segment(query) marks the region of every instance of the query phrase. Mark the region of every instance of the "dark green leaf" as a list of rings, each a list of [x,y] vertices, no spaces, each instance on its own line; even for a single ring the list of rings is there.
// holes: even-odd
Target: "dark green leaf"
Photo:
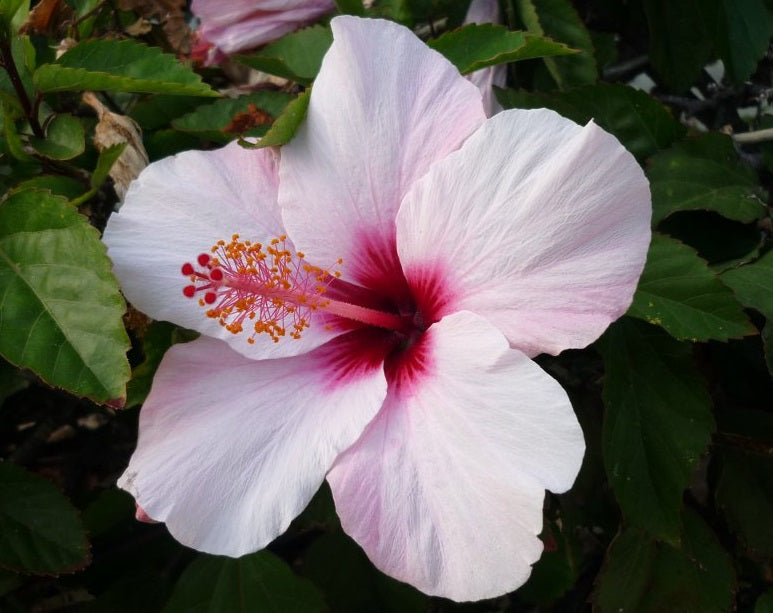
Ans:
[[[701,6],[701,11],[708,23],[708,28],[713,34],[718,55],[723,61],[729,77],[738,84],[742,83],[750,77],[767,51],[772,32],[769,16],[762,0],[713,0]]]
[[[256,611],[263,613],[311,613],[325,610],[323,598],[308,580],[297,577],[284,562],[266,550],[236,559],[201,555],[194,560],[182,574],[163,613],[252,613]]]
[[[120,405],[123,401],[129,369],[125,354],[129,342],[122,323],[124,304],[103,245],[96,230],[63,199],[45,191],[28,190],[14,194],[0,206],[0,352],[11,362],[34,371],[51,384],[65,388],[77,395]]]
[[[522,21],[531,33],[540,37],[546,36],[580,51],[578,54],[561,58],[546,57],[545,62],[546,66],[560,90],[580,85],[595,83],[598,76],[591,37],[573,6],[566,0],[515,0]]]
[[[669,87],[679,92],[684,91],[698,79],[702,68],[710,59],[712,47],[712,38],[703,20],[706,6],[718,0],[643,0],[650,32],[650,59],[655,70]]]
[[[627,521],[669,542],[676,543],[679,538],[682,495],[702,453],[706,450],[714,426],[710,398],[692,361],[691,348],[675,341],[656,328],[625,318],[613,324],[598,343],[605,365],[603,398],[606,410],[603,432],[604,461],[609,480]]]
[[[653,226],[673,212],[691,210],[712,210],[729,219],[747,223],[755,221],[765,213],[764,192],[760,187],[755,173],[746,165],[740,162],[731,139],[724,135],[714,133],[691,139],[652,157],[648,166],[648,175],[651,182],[653,205]]]
[[[733,532],[737,535],[752,554],[769,557],[773,555],[773,532],[770,528],[770,519],[773,515],[773,459],[762,455],[773,441],[769,440],[761,445],[761,454],[745,453],[739,449],[724,449],[721,455],[721,471],[716,490],[717,506],[722,512]]]
[[[654,234],[644,270],[628,314],[662,327],[679,340],[705,341],[710,339],[725,340],[753,333],[754,329],[730,289],[723,284],[693,249],[667,236]]]
[[[308,86],[317,75],[323,57],[332,43],[332,33],[328,27],[318,25],[289,34],[265,47],[255,54],[247,56],[239,56],[235,58],[239,61],[259,70],[295,81]]]
[[[492,24],[469,24],[461,28],[444,34],[428,42],[429,46],[442,54],[457,67],[463,75],[476,70],[497,64],[535,58],[573,54],[573,50],[565,45],[548,39],[518,31],[509,31],[503,26]]]
[[[732,289],[739,300],[746,306],[757,310],[764,314],[769,321],[773,321],[773,251],[768,251],[765,255],[753,262],[725,272],[721,277],[722,281]]]
[[[232,140],[238,135],[259,136],[264,135],[274,118],[280,115],[282,111],[293,98],[290,94],[266,90],[235,98],[225,98],[200,107],[194,111],[172,121],[173,128],[185,132],[195,133],[204,138],[225,142]],[[244,131],[237,130],[239,116],[246,118]],[[257,115],[251,112],[251,107],[258,111]],[[268,115],[260,118],[260,112]]]
[[[11,592],[22,584],[22,579],[19,574],[0,568],[0,597]]]
[[[245,143],[244,141],[240,141],[243,145],[252,148],[260,148],[270,146],[280,146],[290,141],[305,118],[309,102],[311,90],[307,89],[288,104],[282,113],[275,121],[263,138],[256,144]]]
[[[362,0],[336,0],[335,2],[338,9],[339,13],[361,16],[365,16],[365,11]]]
[[[105,148],[100,152],[95,168],[90,179],[90,185],[92,189],[96,190],[103,184],[108,177],[112,167],[121,155],[128,144],[124,142],[112,145]]]
[[[36,87],[43,92],[77,91],[84,90],[103,90],[199,96],[218,96],[197,74],[176,60],[174,56],[162,53],[159,48],[147,46],[129,39],[121,40],[96,39],[83,42],[65,53],[54,63],[43,65],[36,70],[33,77]]]
[[[2,104],[3,134],[7,146],[8,152],[16,159],[23,162],[28,162],[35,159],[25,150],[14,119],[15,115],[9,105],[4,102]]]
[[[89,553],[87,539],[76,510],[55,487],[43,479],[8,462],[0,462],[0,566],[23,572],[42,574],[49,574],[75,570],[87,564]]]
[[[55,194],[63,196],[69,199],[74,198],[82,194],[84,190],[84,186],[82,182],[71,178],[59,175],[42,175],[20,182],[15,186],[14,191],[21,191],[29,189],[47,190]]]
[[[69,160],[83,153],[85,146],[85,131],[80,121],[71,115],[62,114],[54,117],[47,125],[45,138],[30,137],[29,141],[38,153],[45,157],[56,160]]]
[[[556,524],[550,523],[545,523],[541,537],[544,542],[550,544],[540,558],[534,565],[529,579],[518,591],[519,598],[531,603],[542,605],[548,605],[556,600],[571,588],[577,579],[577,570],[572,558],[572,552],[565,536]]]
[[[362,550],[349,538],[341,532],[325,534],[315,540],[309,548],[304,561],[303,572],[323,591],[331,611],[367,611],[371,613],[422,613],[427,610],[427,598],[416,590],[407,585],[387,577],[374,568]]]
[[[759,597],[755,605],[754,613],[773,613],[773,591],[768,591],[767,593]]]
[[[622,611],[634,613],[729,613],[733,608],[734,575],[732,567],[725,552],[718,544],[714,535],[697,515],[686,511],[683,518],[684,530],[679,548],[657,542],[641,530],[630,528],[621,533],[610,546],[604,567],[598,578],[595,599],[598,613],[618,613]]]
[[[18,11],[26,4],[27,11],[29,7],[29,2],[24,0],[0,0],[0,26],[2,26],[4,35],[9,34],[17,28],[11,28],[11,25]]]
[[[581,87],[565,92],[556,92],[549,94],[537,94],[513,90],[499,90],[497,97],[504,108],[550,108],[583,125],[592,119],[600,126],[617,137],[628,150],[641,160],[670,145],[684,134],[685,128],[675,120],[664,106],[643,92],[624,85],[599,84]]]

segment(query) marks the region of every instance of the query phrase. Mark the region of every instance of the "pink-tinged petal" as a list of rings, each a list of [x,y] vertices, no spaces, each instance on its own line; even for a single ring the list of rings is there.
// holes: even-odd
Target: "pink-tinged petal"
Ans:
[[[286,226],[297,245],[317,262],[333,262],[343,257],[343,277],[376,290],[394,283],[401,275],[394,248],[394,218],[400,202],[412,183],[425,174],[431,163],[456,149],[485,119],[479,92],[443,56],[427,47],[410,30],[390,22],[339,16],[331,22],[334,38],[312,90],[307,118],[292,141],[282,149],[279,198]]]
[[[251,49],[276,39],[333,11],[336,6],[332,0],[192,0],[192,12],[200,19],[201,24],[197,34],[200,38],[212,44],[221,52],[228,55],[244,50]]]
[[[197,299],[185,298],[183,288],[190,282],[180,273],[184,262],[194,262],[199,254],[206,252],[220,239],[228,241],[235,232],[245,239],[263,243],[284,233],[277,203],[277,162],[271,150],[248,150],[234,143],[215,151],[190,151],[150,164],[130,186],[121,210],[110,217],[103,238],[114,264],[114,271],[128,300],[138,309],[158,320],[166,320],[227,341],[239,352],[254,358],[287,356],[301,353],[321,344],[337,333],[314,323],[300,339],[273,343],[268,335],[257,335],[255,344],[247,344],[247,334],[234,335],[207,316]]]
[[[328,476],[342,526],[362,547],[380,570],[425,592],[462,601],[494,597],[523,585],[541,552],[542,507],[545,487],[561,492],[570,487],[580,467],[584,450],[583,436],[564,390],[524,354],[508,347],[507,339],[487,321],[469,312],[457,312],[429,328],[420,343],[426,343],[422,376],[391,386],[384,407],[359,440],[336,461]]]
[[[643,268],[650,239],[651,200],[648,183],[638,164],[616,139],[591,122],[582,127],[548,110],[503,111],[486,122],[459,150],[434,166],[406,197],[397,218],[398,251],[411,286],[427,284],[426,271],[443,278],[447,301],[440,315],[464,308],[485,316],[507,336],[512,345],[532,356],[542,352],[556,354],[567,348],[581,348],[592,342],[628,308]]]
[[[256,361],[245,358],[220,341],[204,337],[193,342],[172,347],[162,361],[140,415],[138,447],[118,485],[131,493],[146,516],[166,523],[171,534],[183,544],[209,553],[237,556],[260,549],[284,531],[317,490],[337,455],[353,443],[378,411],[387,393],[382,363],[355,338],[341,337],[312,353],[285,359]]]
[[[503,109],[494,96],[493,86],[504,87],[506,82],[507,70],[505,63],[478,70],[466,76],[481,92],[484,108],[488,117],[492,116]],[[464,24],[474,23],[479,24],[493,23],[497,24],[500,20],[499,0],[472,0],[465,18]]]

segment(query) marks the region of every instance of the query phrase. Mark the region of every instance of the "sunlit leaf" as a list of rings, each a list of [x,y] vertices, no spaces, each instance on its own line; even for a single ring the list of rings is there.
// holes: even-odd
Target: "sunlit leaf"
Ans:
[[[710,400],[702,379],[693,364],[690,346],[675,341],[656,328],[625,318],[613,324],[597,344],[604,358],[605,372],[603,398],[606,411],[603,432],[604,461],[608,477],[626,521],[674,544],[679,540],[682,495],[702,453],[706,450],[714,425]]]
[[[31,370],[53,385],[65,388],[77,395],[115,404],[122,404],[129,372],[125,352],[129,344],[122,322],[124,304],[103,245],[96,230],[62,198],[41,190],[27,190],[14,194],[0,205],[0,353],[11,362]]]
[[[322,59],[332,43],[332,33],[328,27],[317,25],[289,34],[274,42],[264,47],[256,54],[235,57],[235,59],[253,68],[307,85],[311,83],[319,71]]]
[[[43,92],[99,90],[153,93],[200,96],[218,96],[199,76],[171,55],[163,53],[156,47],[150,47],[129,39],[119,40],[95,39],[84,41],[65,53],[54,63],[41,65],[35,72],[33,78],[36,87]]]
[[[520,31],[509,31],[503,26],[492,24],[469,24],[461,28],[444,34],[428,42],[429,46],[441,53],[455,65],[463,75],[486,67],[502,63],[544,57],[574,54],[572,49],[565,45],[546,38],[533,35]]]
[[[709,339],[725,340],[753,333],[754,329],[730,289],[723,284],[693,249],[667,236],[654,234],[644,270],[628,314],[661,327],[680,340],[704,341]]]
[[[43,479],[9,462],[0,462],[0,566],[27,573],[50,574],[75,570],[86,564],[89,554],[89,548],[85,532],[75,509],[55,487]]]

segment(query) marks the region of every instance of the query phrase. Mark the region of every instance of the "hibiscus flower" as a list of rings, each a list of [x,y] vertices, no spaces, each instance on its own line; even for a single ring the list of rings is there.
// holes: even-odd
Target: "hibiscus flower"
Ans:
[[[588,345],[627,309],[646,258],[651,205],[647,181],[633,157],[615,139],[592,123],[582,127],[548,110],[508,110],[486,120],[479,90],[404,27],[384,21],[339,17],[332,21],[334,39],[312,91],[306,122],[280,153],[229,145],[215,152],[186,152],[150,165],[131,186],[122,209],[109,220],[104,239],[128,300],[150,316],[199,330],[201,338],[168,350],[140,415],[138,446],[120,483],[149,517],[165,523],[178,541],[205,552],[237,556],[263,548],[285,530],[327,478],[343,528],[381,570],[426,592],[464,601],[493,597],[521,586],[544,547],[539,539],[545,490],[562,493],[571,487],[582,462],[585,441],[565,391],[530,358]]]
[[[192,53],[206,64],[217,63],[229,55],[263,45],[316,20],[334,10],[335,4],[333,0],[193,0],[191,10],[200,19],[200,26],[196,33],[198,43]]]

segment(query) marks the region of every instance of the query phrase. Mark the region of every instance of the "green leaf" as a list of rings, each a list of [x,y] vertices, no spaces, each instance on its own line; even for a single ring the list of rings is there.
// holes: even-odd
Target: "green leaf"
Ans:
[[[762,0],[713,0],[703,5],[701,11],[708,23],[708,28],[713,34],[718,55],[723,61],[729,77],[736,83],[741,84],[750,77],[767,51],[772,32],[769,16]]]
[[[521,31],[509,31],[503,26],[492,24],[469,24],[463,27],[444,34],[428,42],[429,46],[442,54],[457,67],[463,75],[496,64],[543,57],[573,54],[575,51],[565,45],[542,37],[531,35]]]
[[[764,190],[760,187],[755,173],[745,164],[740,161],[730,138],[722,134],[712,133],[678,143],[671,149],[655,155],[650,160],[647,173],[651,183],[653,210],[653,226],[674,212],[692,210],[708,210],[713,211],[729,219],[745,223],[756,221],[765,213]]]
[[[17,12],[26,4],[28,9],[29,3],[24,0],[0,0],[0,24],[4,30],[3,35],[11,34],[11,25]]]
[[[25,149],[17,129],[15,119],[15,115],[8,104],[2,101],[3,134],[9,153],[16,159],[23,162],[33,161],[34,157],[29,154]]]
[[[121,155],[128,144],[123,142],[106,147],[100,151],[95,168],[90,179],[90,185],[93,190],[99,189],[106,180],[112,167]]]
[[[428,598],[408,585],[399,582],[384,575],[374,568],[362,550],[348,537],[339,531],[325,534],[316,539],[309,548],[304,559],[303,574],[308,577],[323,591],[331,611],[363,611],[383,613],[423,613],[427,610]]]
[[[365,11],[362,0],[335,0],[336,6],[340,14],[347,14],[359,16],[365,16]]]
[[[85,131],[80,121],[71,115],[61,114],[53,117],[46,127],[46,134],[45,138],[30,137],[29,141],[38,153],[49,159],[60,160],[68,160],[78,156],[85,150]]]
[[[546,36],[580,50],[579,54],[561,58],[545,58],[546,67],[560,90],[576,86],[594,83],[598,80],[598,74],[591,37],[576,11],[567,0],[516,0],[515,4],[522,21],[531,33],[540,37]]]
[[[153,93],[215,97],[220,95],[200,80],[200,76],[176,60],[174,56],[162,53],[159,48],[147,46],[129,39],[121,40],[96,39],[83,42],[65,53],[54,63],[41,65],[34,73],[33,80],[39,90],[46,93],[66,91],[99,90]]]
[[[729,613],[734,609],[733,596],[735,581],[732,567],[725,552],[717,542],[716,537],[695,513],[685,512],[684,517],[684,530],[679,548],[657,542],[645,533],[635,528],[630,528],[619,534],[610,547],[604,566],[598,578],[595,599],[597,613],[617,613],[621,611],[636,613]]]
[[[84,187],[83,182],[65,176],[57,175],[41,175],[21,182],[15,186],[14,191],[23,191],[29,189],[47,190],[55,194],[63,196],[69,199],[74,198],[83,193]]]
[[[198,556],[186,569],[180,578],[163,613],[214,613],[219,612],[240,613],[252,613],[256,611],[263,613],[311,613],[326,609],[321,595],[309,581],[296,576],[284,562],[266,550],[236,559],[205,555]]]
[[[684,91],[698,79],[702,68],[710,59],[712,47],[712,38],[702,18],[707,5],[716,2],[717,0],[643,0],[650,33],[650,59],[657,74],[661,76],[666,85],[678,92]]]
[[[314,79],[319,71],[322,59],[332,43],[332,33],[329,27],[317,25],[287,35],[263,48],[255,54],[233,58],[258,70],[289,79],[308,86]]]
[[[282,114],[278,117],[265,135],[259,142],[254,144],[244,141],[240,141],[241,144],[250,148],[261,148],[269,146],[280,146],[290,141],[305,118],[309,102],[311,90],[307,89],[288,104]]]
[[[39,574],[50,574],[71,571],[81,568],[88,562],[89,550],[85,532],[75,509],[58,489],[43,479],[8,462],[0,462],[0,566],[23,572]]]
[[[721,455],[721,472],[716,488],[716,504],[726,519],[733,533],[737,535],[752,554],[764,557],[773,556],[773,532],[770,528],[770,519],[773,515],[773,459],[760,455],[755,455],[736,449],[724,449]],[[763,454],[769,446],[769,441],[762,442]]]
[[[211,104],[203,105],[194,111],[172,121],[172,127],[183,132],[195,133],[201,137],[222,142],[227,142],[233,139],[236,135],[261,136],[269,129],[270,122],[276,117],[280,115],[282,111],[293,98],[290,94],[266,90],[235,98],[226,98],[218,100]],[[226,131],[240,115],[249,113],[251,106],[267,114],[265,125],[258,125],[243,132]]]
[[[745,306],[756,309],[763,314],[769,321],[773,321],[773,251],[769,251],[764,255],[754,262],[726,271],[721,277],[722,281],[733,290],[736,296]]]
[[[754,613],[773,613],[773,591],[769,591],[766,593],[759,597],[755,604]]]
[[[675,120],[664,106],[643,92],[624,85],[597,84],[577,88],[569,91],[543,94],[512,90],[498,90],[497,97],[504,108],[550,108],[581,124],[593,120],[600,126],[617,137],[629,151],[642,160],[667,147],[685,134],[685,128]]]
[[[664,235],[653,234],[646,264],[628,314],[662,327],[677,339],[694,341],[725,340],[753,333],[754,329],[730,289],[723,284],[692,248]]]
[[[26,388],[29,383],[27,379],[21,376],[18,369],[4,360],[0,359],[0,407],[8,397],[16,392]]]
[[[604,461],[608,477],[626,520],[659,538],[675,544],[679,538],[682,495],[702,453],[706,450],[714,427],[710,398],[692,361],[691,348],[675,341],[654,327],[625,318],[612,325],[597,344],[605,363],[603,398],[606,411],[603,428]]]
[[[40,190],[28,190],[14,194],[0,205],[0,353],[13,364],[33,370],[50,384],[68,389],[74,394],[117,405],[122,405],[129,373],[125,352],[129,344],[122,322],[125,307],[103,245],[96,230],[62,198]]]

